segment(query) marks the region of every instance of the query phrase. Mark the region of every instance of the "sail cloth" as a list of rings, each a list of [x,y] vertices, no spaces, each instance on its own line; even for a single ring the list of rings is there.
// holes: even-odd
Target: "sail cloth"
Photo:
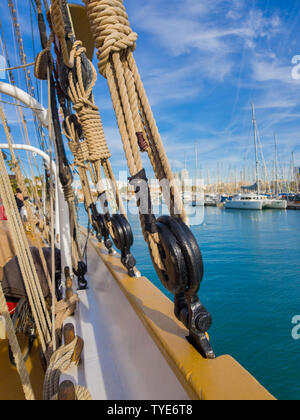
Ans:
[[[261,187],[261,183],[260,180],[258,184],[257,181],[254,185],[248,186],[244,186],[240,187],[243,189],[241,190],[254,191],[258,191]]]
[[[19,298],[26,297],[26,291],[18,261],[17,257],[14,257],[6,264],[3,270],[3,274],[2,287],[5,295],[14,298]],[[43,268],[38,248],[32,247],[30,248],[34,263],[41,286],[44,297],[47,298],[50,294],[47,278],[43,269]],[[51,262],[51,248],[43,248],[43,251],[50,276],[52,275]],[[60,271],[60,252],[57,248],[55,251],[55,257],[56,271]]]

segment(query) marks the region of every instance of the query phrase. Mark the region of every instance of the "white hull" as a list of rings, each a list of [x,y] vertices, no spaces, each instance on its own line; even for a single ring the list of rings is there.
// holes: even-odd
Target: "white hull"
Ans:
[[[248,210],[262,210],[263,206],[263,202],[261,201],[245,201],[239,200],[237,201],[229,201],[225,203],[225,208],[228,209]]]
[[[264,210],[265,209],[287,209],[287,201],[283,200],[269,199],[271,200],[266,199],[263,205]]]

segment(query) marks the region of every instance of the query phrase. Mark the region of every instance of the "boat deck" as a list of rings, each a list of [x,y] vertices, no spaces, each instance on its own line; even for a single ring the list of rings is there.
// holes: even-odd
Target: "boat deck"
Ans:
[[[75,383],[88,388],[94,400],[187,400],[192,399],[215,400],[266,400],[273,399],[272,395],[230,356],[221,356],[214,360],[205,360],[187,341],[188,332],[175,317],[173,303],[145,277],[130,278],[122,265],[118,254],[109,255],[105,247],[94,238],[90,238],[88,248],[88,290],[78,292],[80,299],[75,316],[65,320],[73,323],[77,334],[83,339],[85,344],[80,365],[62,375],[61,380],[71,379]],[[24,398],[17,372],[9,363],[6,340],[0,340],[0,400],[8,399],[15,400]],[[44,374],[40,362],[37,343],[27,365],[37,399],[41,399]]]
[[[179,400],[190,399],[224,400],[241,399],[273,399],[270,393],[263,388],[251,375],[229,356],[221,356],[214,360],[205,360],[187,341],[188,332],[174,315],[173,303],[145,277],[133,278],[129,277],[120,261],[119,255],[110,256],[104,247],[91,238],[88,249],[89,261],[89,291],[80,293],[80,302],[76,323],[77,333],[88,343],[92,344],[90,349],[84,348],[83,362],[76,377],[87,386],[95,399],[161,399]],[[100,258],[103,264],[98,264]],[[67,375],[62,379],[68,379]]]

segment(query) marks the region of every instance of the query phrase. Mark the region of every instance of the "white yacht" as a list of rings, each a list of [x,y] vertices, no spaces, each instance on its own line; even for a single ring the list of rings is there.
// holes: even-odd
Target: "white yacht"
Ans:
[[[227,200],[225,203],[225,208],[232,209],[258,210],[271,209],[275,209],[282,210],[287,209],[287,201],[279,199],[272,198],[268,198],[267,196],[255,194],[239,194],[234,196],[232,200]]]
[[[282,199],[272,198],[264,197],[263,209],[274,209],[283,210],[287,209],[287,201]]]
[[[234,209],[255,210],[262,210],[264,205],[264,197],[260,195],[254,194],[239,194],[235,196],[234,196],[232,200],[227,200],[224,205],[226,209]]]

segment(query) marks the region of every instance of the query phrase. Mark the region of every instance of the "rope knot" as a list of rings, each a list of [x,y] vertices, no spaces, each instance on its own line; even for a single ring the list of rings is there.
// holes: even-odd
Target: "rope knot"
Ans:
[[[125,8],[123,4],[123,0],[84,0],[89,13],[94,17],[91,25],[96,41],[96,46],[98,50],[97,54],[99,61],[99,72],[106,78],[106,68],[112,53],[117,52],[122,52],[126,53],[135,50],[138,34],[132,31]]]

